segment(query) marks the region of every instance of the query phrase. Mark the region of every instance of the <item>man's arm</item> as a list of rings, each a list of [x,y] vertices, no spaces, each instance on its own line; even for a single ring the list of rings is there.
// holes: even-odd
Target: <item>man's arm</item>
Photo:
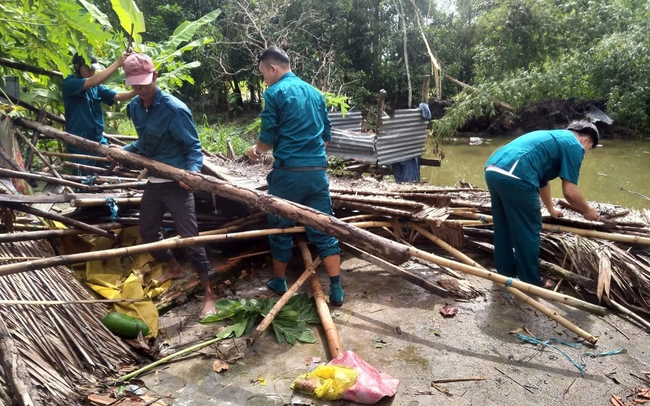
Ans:
[[[83,90],[87,90],[89,88],[97,86],[103,83],[110,78],[111,75],[121,66],[123,66],[125,60],[131,53],[123,53],[116,61],[107,68],[97,73],[91,77],[85,80]]]
[[[129,91],[125,92],[118,92],[113,99],[115,101],[121,102],[131,100],[134,96],[135,98],[136,94],[135,91]]]
[[[190,112],[182,109],[177,109],[173,117],[170,122],[169,131],[172,136],[183,144],[183,151],[181,151],[186,157],[188,162],[188,166],[187,170],[191,172],[199,172],[203,164],[203,155],[200,141]]]
[[[563,217],[563,213],[559,210],[555,209],[552,202],[550,184],[547,183],[546,186],[539,188],[539,194],[541,199],[543,203],[553,218]]]
[[[563,194],[566,199],[570,205],[574,207],[582,213],[584,218],[588,220],[599,221],[599,216],[598,212],[589,205],[584,198],[579,190],[577,185],[567,180],[562,179],[562,184]]]

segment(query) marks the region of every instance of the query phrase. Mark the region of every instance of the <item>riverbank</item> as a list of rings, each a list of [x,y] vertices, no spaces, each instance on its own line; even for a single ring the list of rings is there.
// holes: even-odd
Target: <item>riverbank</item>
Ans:
[[[650,201],[632,192],[650,197],[650,140],[609,140],[605,139],[601,141],[602,146],[587,154],[580,172],[579,186],[583,194],[588,200],[607,203],[639,209],[650,209]],[[465,143],[446,143],[438,146],[445,152],[441,167],[421,167],[422,180],[432,184],[448,186],[458,186],[461,179],[482,188],[486,187],[483,175],[483,167],[491,152],[515,138],[504,136],[491,138],[487,137],[482,139],[482,145],[469,145]],[[561,180],[556,179],[551,182],[552,196],[556,198],[562,198]],[[425,158],[433,158],[434,141],[430,139],[426,146]]]

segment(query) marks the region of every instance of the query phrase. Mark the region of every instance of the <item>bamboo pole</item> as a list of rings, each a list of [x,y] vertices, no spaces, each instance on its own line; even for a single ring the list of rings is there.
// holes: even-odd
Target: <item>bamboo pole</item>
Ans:
[[[42,133],[62,140],[69,144],[92,152],[111,156],[115,160],[133,165],[140,165],[146,167],[150,172],[163,177],[177,181],[181,181],[196,190],[201,190],[243,203],[276,215],[296,221],[314,228],[337,238],[342,241],[354,243],[366,251],[385,258],[390,258],[391,262],[402,263],[409,259],[408,248],[398,243],[384,239],[374,234],[360,229],[314,209],[270,195],[266,193],[236,185],[211,176],[188,172],[118,148],[109,148],[105,145],[99,144],[24,118],[20,118],[15,121],[18,125],[38,130]]]
[[[147,183],[146,181],[138,181],[136,182],[115,183],[104,185],[97,185],[89,186],[88,190],[92,192],[105,190],[116,189],[144,189]]]
[[[109,162],[108,158],[101,156],[88,155],[82,154],[77,154],[65,153],[45,151],[41,153],[45,156],[58,157],[65,158],[78,159],[95,160],[93,161]]]
[[[118,382],[123,382],[140,375],[153,369],[159,365],[165,364],[173,359],[190,353],[199,350],[215,343],[222,340],[222,338],[217,337],[198,344],[165,357],[146,366],[130,373],[122,376],[118,380]]]
[[[43,218],[57,221],[69,226],[84,230],[93,234],[96,234],[113,240],[117,239],[114,233],[104,230],[95,226],[90,225],[77,220],[66,217],[55,213],[47,212],[22,204],[12,204],[6,204],[9,208],[34,215]]]
[[[360,258],[400,277],[440,297],[445,298],[449,296],[449,292],[445,289],[421,277],[402,268],[392,264],[382,259],[367,253],[347,243],[341,243],[345,248]]]
[[[14,131],[14,133],[18,135],[24,143],[28,145],[30,149],[34,151],[41,160],[51,171],[53,175],[57,178],[62,180],[61,176],[53,165],[49,161],[48,159],[44,157],[41,153],[21,131]],[[64,186],[71,194],[75,192],[68,186]]]
[[[545,299],[555,301],[570,306],[601,316],[605,315],[607,311],[606,308],[582,301],[573,297],[552,291],[492,272],[483,269],[460,263],[411,247],[410,250],[411,255],[423,259],[436,263],[436,264],[479,277],[504,285],[511,284],[511,286],[526,293],[535,295]]]
[[[75,207],[83,207],[106,206],[106,198],[84,197],[76,197],[70,201],[70,206]],[[124,198],[114,198],[114,200],[118,205],[123,204],[135,205],[139,205],[142,197],[126,197]]]
[[[603,232],[563,226],[561,225],[542,223],[542,229],[554,232],[567,232],[586,237],[595,238],[618,242],[631,244],[650,245],[650,238],[646,237],[637,236]],[[467,218],[481,220],[487,222],[493,222],[492,216],[483,214],[458,212],[457,210],[454,215]]]
[[[146,301],[149,299],[98,299],[96,300],[93,299],[89,300],[42,300],[38,301],[28,300],[0,300],[0,305],[8,306],[21,305],[29,305],[44,306],[76,304],[100,304],[123,303],[133,303]]]
[[[315,272],[311,274],[310,282],[316,305],[318,314],[322,324],[327,340],[331,359],[335,358],[344,350],[341,342],[339,333],[332,319],[325,297],[324,293]],[[312,257],[307,245],[304,241],[300,241],[298,244],[305,266],[309,267],[313,266]],[[317,257],[316,261],[320,260]]]
[[[594,345],[598,340],[598,338],[585,331],[560,315],[539,303],[528,296],[515,287],[505,283],[498,283],[505,288],[505,290],[547,316]],[[409,225],[414,229],[434,242],[461,261],[468,265],[489,273],[489,271],[459,251],[436,236],[411,221]]]
[[[21,173],[25,172],[24,170],[5,149],[1,146],[0,147],[0,157],[10,166],[16,171]]]
[[[29,103],[25,102],[10,95],[6,95],[11,102],[35,113],[39,114],[42,109],[39,108]],[[46,117],[53,121],[57,122],[61,124],[65,124],[65,120],[63,117],[52,114],[53,113],[46,112]]]
[[[80,183],[74,182],[68,180],[64,180],[63,177],[59,178],[26,172],[10,170],[4,168],[0,168],[0,175],[13,178],[28,179],[38,180],[49,183],[58,184],[64,186],[69,186],[74,187],[80,189],[87,189],[88,186]]]
[[[62,166],[72,168],[76,170],[80,170],[90,172],[95,174],[108,176],[107,171],[108,168],[82,164],[66,161],[62,161]],[[121,177],[132,178],[129,180],[133,181],[133,179],[137,178],[137,175],[129,172],[123,171],[116,171]]]
[[[59,238],[67,236],[78,235],[86,233],[88,231],[75,228],[60,230],[30,231],[28,232],[6,233],[0,233],[0,243],[11,242],[37,240],[42,239]],[[94,225],[94,226],[101,229],[107,230],[123,228],[123,224],[117,223],[105,223]],[[7,259],[0,258],[0,260],[5,260]]]
[[[290,298],[292,297],[307,279],[314,274],[314,271],[321,261],[319,257],[314,262],[308,265],[302,275],[298,279],[282,296],[250,335],[246,341],[248,347],[253,346],[257,340],[273,321],[277,315]]]

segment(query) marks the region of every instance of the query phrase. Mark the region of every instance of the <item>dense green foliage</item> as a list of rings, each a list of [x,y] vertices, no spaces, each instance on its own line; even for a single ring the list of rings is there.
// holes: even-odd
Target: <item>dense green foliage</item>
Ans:
[[[457,102],[434,127],[436,134],[451,134],[469,118],[498,114],[497,100],[519,107],[550,98],[598,99],[604,102],[608,114],[621,124],[649,133],[650,127],[649,29],[650,8],[646,0],[451,0],[435,2],[431,0],[271,0],[264,2],[253,0],[99,0],[59,1],[11,0],[0,4],[0,35],[0,56],[69,73],[69,57],[74,50],[98,53],[104,62],[111,61],[125,48],[131,21],[147,29],[135,35],[140,50],[153,54],[166,76],[162,84],[179,93],[198,115],[238,114],[257,107],[264,87],[256,65],[257,54],[274,43],[288,50],[294,72],[324,92],[347,96],[350,108],[370,108],[381,88],[388,92],[388,108],[402,108],[419,103],[423,77],[433,71],[423,34],[442,68],[442,98],[452,98]],[[58,81],[42,75],[21,74],[32,100],[57,104]],[[446,73],[475,88],[463,90],[444,78]],[[412,91],[411,101],[408,94],[407,60]],[[15,70],[0,67],[0,74],[16,74]],[[430,96],[435,95],[433,79]],[[136,13],[132,1],[140,7]]]

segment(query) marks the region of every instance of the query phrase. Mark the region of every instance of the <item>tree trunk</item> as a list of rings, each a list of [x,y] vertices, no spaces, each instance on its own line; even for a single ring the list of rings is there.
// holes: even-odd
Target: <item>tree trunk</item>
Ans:
[[[388,260],[396,264],[401,264],[409,259],[409,248],[398,243],[385,239],[367,231],[359,229],[336,218],[323,213],[317,210],[258,191],[245,188],[205,175],[191,173],[151,159],[116,148],[109,149],[107,146],[72,135],[45,125],[21,118],[16,123],[56,138],[75,146],[99,154],[109,155],[116,160],[127,164],[144,166],[158,176],[183,182],[196,190],[201,190],[260,209],[267,212],[305,224],[341,240],[355,245],[365,251]]]
[[[403,37],[404,58],[407,77],[408,89],[408,108],[411,109],[412,107],[412,86],[409,66],[408,55],[407,41],[406,18],[404,13],[402,4],[401,0],[398,0],[398,4],[400,17],[402,25]]]

